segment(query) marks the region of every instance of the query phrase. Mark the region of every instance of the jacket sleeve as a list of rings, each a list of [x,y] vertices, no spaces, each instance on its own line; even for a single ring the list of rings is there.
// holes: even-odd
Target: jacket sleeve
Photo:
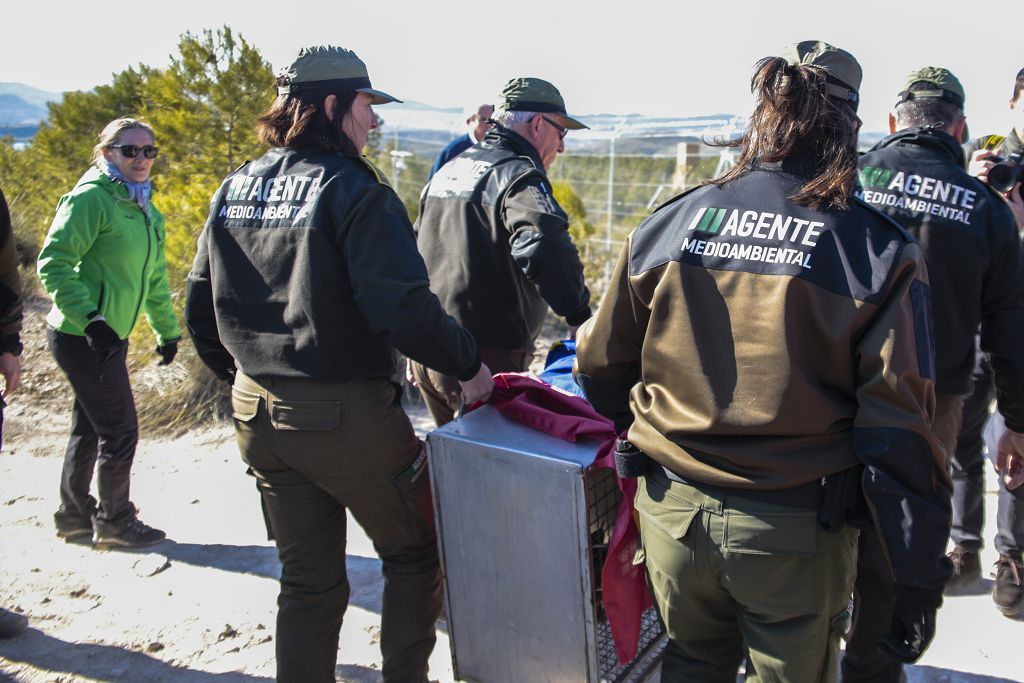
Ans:
[[[1024,433],[1024,353],[1020,344],[1024,336],[1024,252],[1012,213],[997,197],[993,202],[993,220],[999,221],[1008,228],[1004,233],[1009,235],[1005,242],[997,247],[983,280],[981,310],[981,348],[989,354],[994,373],[999,410],[1003,416],[1009,429]]]
[[[147,294],[144,307],[147,319],[157,338],[158,344],[162,345],[181,338],[181,333],[172,304],[167,270],[166,255],[166,229],[162,216],[156,219],[155,229],[160,237],[156,257],[156,262],[150,273]]]
[[[208,245],[209,235],[220,195],[219,191],[212,202],[210,217],[198,240],[196,257],[187,279],[185,311],[185,320],[187,329],[200,358],[219,379],[231,381],[235,371],[235,360],[221,342],[215,313]]]
[[[374,185],[357,198],[345,216],[335,216],[335,224],[340,226],[339,241],[349,273],[355,302],[366,319],[371,332],[382,335],[387,343],[417,362],[460,380],[470,380],[478,371],[481,364],[472,335],[448,315],[430,288],[426,267],[417,249],[412,227],[404,207],[391,188],[384,185]]]
[[[18,267],[19,263],[16,250],[10,213],[4,195],[0,191],[0,353],[8,352],[20,355],[20,337],[23,310],[22,297]]]
[[[945,466],[945,452],[929,429],[935,413],[933,336],[931,326],[931,302],[925,266],[917,243],[906,244],[890,278],[891,286],[866,328],[855,338],[857,412],[852,436],[855,452],[864,465],[863,490],[897,584],[897,595],[913,595],[915,600],[939,604],[941,592],[953,569],[945,554],[951,519],[951,482]]]
[[[636,295],[630,283],[629,262],[631,240],[627,240],[619,256],[608,287],[595,316],[586,322],[577,333],[577,354],[573,371],[576,380],[587,398],[597,411],[615,422],[617,431],[621,432],[631,424],[633,418],[629,406],[629,395],[632,388],[640,379],[640,368],[642,348],[650,314],[649,310]]]
[[[87,287],[79,278],[77,269],[83,257],[95,243],[101,227],[108,219],[94,191],[83,191],[62,197],[38,258],[37,269],[43,287],[63,316],[79,329],[84,329],[90,322],[89,316],[97,311],[98,302],[91,300]]]
[[[556,314],[565,318],[568,325],[579,325],[590,316],[590,293],[584,282],[583,269],[578,252],[569,235],[567,216],[555,201],[548,181],[538,174],[531,173],[514,183],[506,193],[501,206],[502,221],[509,233],[512,258]]]

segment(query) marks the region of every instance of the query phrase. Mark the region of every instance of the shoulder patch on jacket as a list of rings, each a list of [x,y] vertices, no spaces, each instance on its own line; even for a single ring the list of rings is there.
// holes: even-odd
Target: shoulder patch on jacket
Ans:
[[[1007,137],[995,134],[992,134],[979,139],[978,141],[979,149],[982,149],[992,151],[1000,147],[1006,139]]]

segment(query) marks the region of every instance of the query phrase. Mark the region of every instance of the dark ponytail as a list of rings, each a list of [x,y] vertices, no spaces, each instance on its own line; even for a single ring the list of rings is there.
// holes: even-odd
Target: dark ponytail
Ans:
[[[780,57],[770,57],[758,61],[750,86],[756,98],[756,105],[745,133],[740,139],[715,144],[742,149],[735,167],[709,184],[723,185],[752,169],[760,162],[776,162],[796,156],[811,160],[811,173],[799,192],[789,198],[797,203],[816,209],[829,208],[847,210],[854,190],[857,176],[857,138],[859,121],[853,109],[846,103],[827,94],[825,73],[819,69],[803,65],[792,65]]]

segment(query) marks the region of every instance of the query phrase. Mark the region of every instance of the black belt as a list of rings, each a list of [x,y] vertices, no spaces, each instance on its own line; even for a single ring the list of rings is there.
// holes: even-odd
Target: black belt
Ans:
[[[759,489],[743,489],[717,486],[691,480],[684,477],[663,466],[651,467],[648,477],[652,475],[657,478],[662,475],[670,480],[690,486],[699,490],[705,490],[719,494],[732,495],[754,501],[812,510],[816,510],[820,508],[824,490],[822,480],[817,480],[789,488],[769,490]]]

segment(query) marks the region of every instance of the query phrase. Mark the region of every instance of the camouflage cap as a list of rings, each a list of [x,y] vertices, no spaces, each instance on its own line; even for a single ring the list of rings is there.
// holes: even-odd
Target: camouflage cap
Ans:
[[[928,66],[915,70],[908,75],[899,93],[899,103],[912,99],[931,98],[943,99],[963,108],[965,101],[965,92],[958,78],[951,72],[945,68]],[[918,82],[923,82],[936,86],[932,89],[910,90],[911,86]]]
[[[826,87],[828,94],[848,102],[856,110],[859,103],[859,90],[862,80],[862,68],[852,54],[842,49],[821,41],[812,41],[808,40],[797,43],[786,48],[781,56],[792,66],[802,65],[814,67],[822,70],[826,77]]]
[[[533,77],[524,77],[511,79],[505,86],[499,97],[498,108],[508,111],[529,111],[533,112],[559,114],[565,121],[565,127],[572,130],[589,129],[587,125],[567,114],[563,98],[557,88],[552,84],[544,80]]]
[[[373,96],[373,104],[377,105],[402,101],[390,95],[372,88],[365,63],[353,52],[342,47],[318,45],[301,48],[292,63],[279,72],[279,77],[288,78],[288,84],[277,87],[279,95],[315,90],[326,91],[352,91],[368,93]]]

